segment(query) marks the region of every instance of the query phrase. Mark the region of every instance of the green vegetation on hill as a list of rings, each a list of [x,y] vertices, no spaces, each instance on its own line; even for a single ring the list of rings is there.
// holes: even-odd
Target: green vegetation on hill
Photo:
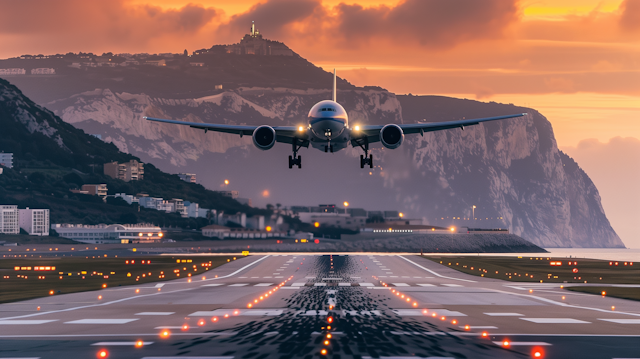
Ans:
[[[137,157],[119,151],[115,145],[104,142],[66,123],[49,111],[40,107],[27,98],[14,86],[0,78],[0,151],[14,153],[14,169],[5,169],[0,178],[0,204],[15,204],[21,207],[46,208],[51,209],[51,223],[79,223],[83,224],[148,222],[163,226],[174,226],[186,228],[199,228],[209,223],[206,219],[185,219],[174,213],[168,213],[140,208],[136,205],[129,205],[121,199],[109,199],[106,203],[96,196],[70,193],[69,189],[78,188],[85,184],[108,184],[109,194],[122,193],[133,194],[146,193],[150,196],[168,199],[176,198],[199,203],[200,207],[221,210],[227,213],[245,212],[250,216],[258,214],[269,214],[270,211],[252,208],[207,189],[200,185],[184,182],[175,175],[164,173],[151,164],[145,164],[144,180],[127,182],[111,178],[102,174],[104,163],[113,161],[124,162],[134,159],[140,161]]]

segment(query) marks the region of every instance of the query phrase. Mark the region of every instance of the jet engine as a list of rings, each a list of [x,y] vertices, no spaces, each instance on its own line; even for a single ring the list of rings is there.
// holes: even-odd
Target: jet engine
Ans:
[[[276,131],[270,126],[264,125],[256,128],[254,131],[252,136],[254,145],[258,148],[262,150],[266,150],[271,149],[274,145],[276,141]]]
[[[391,149],[395,149],[399,147],[402,143],[404,138],[404,134],[402,128],[397,125],[393,124],[388,124],[383,127],[380,132],[380,140],[384,147]]]

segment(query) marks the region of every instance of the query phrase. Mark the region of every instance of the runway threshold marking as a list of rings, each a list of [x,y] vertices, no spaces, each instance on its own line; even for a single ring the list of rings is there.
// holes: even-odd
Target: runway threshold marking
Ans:
[[[524,315],[519,313],[483,313],[484,315],[491,316],[515,316],[524,317]]]
[[[36,325],[48,323],[58,321],[56,320],[0,320],[0,325]]]
[[[139,320],[139,318],[136,318],[132,319],[85,319],[77,320],[66,322],[63,323],[65,324],[126,324],[135,321]]]
[[[151,316],[165,316],[175,314],[175,312],[140,312],[133,315]]]
[[[519,318],[519,319],[539,324],[590,324],[590,322],[575,319],[571,318]]]
[[[420,265],[415,262],[408,259],[403,256],[398,256],[398,257],[403,259],[408,262],[424,270],[429,272],[434,275],[438,277],[443,278],[461,281],[475,283],[477,281],[464,279],[449,277],[445,276],[438,273],[421,265]]]
[[[429,316],[436,312],[438,316],[451,316],[449,317],[458,316],[468,316],[465,314],[457,311],[453,311],[445,309],[427,309],[428,314],[424,314],[422,309],[392,309],[392,312],[400,316]]]
[[[603,321],[611,322],[619,324],[640,324],[640,319],[608,319],[598,318],[598,320]]]
[[[182,292],[198,289],[200,287],[192,287],[188,288],[170,291],[156,292],[149,294],[145,294],[122,298],[108,302],[88,305],[51,311],[47,311],[12,317],[0,318],[0,321],[22,318],[25,318],[43,315],[57,313],[72,311],[76,310],[110,305],[134,299],[171,293]],[[227,275],[204,280],[202,281],[207,281],[218,280],[228,278],[233,276],[258,263],[271,256],[266,255]]]
[[[552,344],[545,342],[515,342],[509,341],[509,346],[551,346]],[[503,345],[503,341],[493,341],[494,344],[501,346]]]
[[[122,341],[123,342],[97,342],[90,345],[93,346],[139,346],[139,343],[135,341],[130,341],[126,342]],[[142,345],[147,346],[145,345],[150,345],[154,343],[155,342],[142,342]]]

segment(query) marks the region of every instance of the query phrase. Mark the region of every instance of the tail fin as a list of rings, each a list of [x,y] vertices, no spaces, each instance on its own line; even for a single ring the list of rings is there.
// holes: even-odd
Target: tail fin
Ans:
[[[333,94],[332,99],[335,103],[336,101],[336,71],[334,67],[333,89]]]

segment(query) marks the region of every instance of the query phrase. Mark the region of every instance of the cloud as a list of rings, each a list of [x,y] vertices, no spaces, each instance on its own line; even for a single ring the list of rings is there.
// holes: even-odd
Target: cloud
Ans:
[[[314,39],[313,44],[322,39],[329,41],[317,45],[330,45],[329,51],[338,46],[345,48],[357,47],[383,39],[396,44],[410,43],[428,48],[450,48],[462,42],[486,38],[501,38],[505,29],[519,18],[517,0],[487,0],[483,1],[469,0],[405,0],[394,6],[383,5],[367,7],[357,4],[350,5],[342,3],[334,7],[323,6],[321,0],[271,0],[253,6],[248,12],[233,16],[228,24],[220,27],[220,34],[226,37],[248,27],[251,21],[255,21],[261,31],[273,37]]]
[[[580,166],[590,177],[598,189],[602,199],[602,204],[613,227],[627,246],[634,248],[640,248],[640,237],[637,233],[637,221],[640,217],[640,193],[637,189],[637,185],[640,181],[640,139],[629,137],[614,137],[607,144],[595,139],[588,139],[580,141],[576,147],[563,147],[562,150],[575,159]]]
[[[452,47],[462,42],[478,39],[491,38],[500,38],[507,27],[519,18],[517,0],[487,0],[483,1],[469,0],[407,0],[394,7],[382,6],[365,8],[360,5],[349,5],[342,3],[336,7],[339,20],[338,31],[349,41],[369,41],[376,38],[385,38],[400,43],[416,42],[425,47],[442,48]]]
[[[264,33],[268,33],[270,38],[276,38],[281,39],[299,35],[311,30],[302,30],[300,26],[296,29],[290,28],[294,25],[301,25],[303,21],[309,23],[317,23],[312,16],[317,13],[324,15],[324,8],[319,0],[271,0],[264,3],[260,3],[253,6],[246,12],[241,14],[232,16],[227,24],[221,25],[218,31],[218,35],[227,38],[237,38],[237,34],[245,34],[250,27],[252,21],[255,21],[258,29]]]
[[[620,24],[623,29],[632,32],[640,32],[640,1],[634,0],[626,0],[621,4],[620,8],[622,12],[620,18]]]
[[[74,0],[24,0],[18,1],[0,0],[0,35],[7,35],[24,38],[35,35],[34,43],[53,41],[58,44],[72,44],[77,47],[84,45],[97,43],[101,45],[144,44],[164,36],[177,36],[194,34],[211,22],[219,13],[213,8],[206,8],[200,5],[188,4],[178,9],[165,9],[149,5],[134,5],[126,0],[94,1]]]

